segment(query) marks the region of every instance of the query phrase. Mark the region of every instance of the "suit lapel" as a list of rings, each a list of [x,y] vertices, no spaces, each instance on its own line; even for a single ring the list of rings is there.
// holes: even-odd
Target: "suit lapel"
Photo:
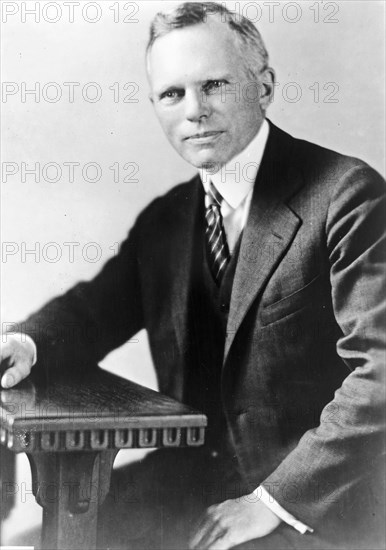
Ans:
[[[250,212],[242,239],[236,271],[233,284],[227,328],[227,336],[225,344],[224,363],[235,336],[250,306],[262,290],[268,279],[280,261],[293,239],[301,223],[300,219],[289,207],[286,202],[302,183],[299,177],[291,176],[290,162],[292,138],[282,132],[270,123],[270,133],[258,175],[255,183]]]

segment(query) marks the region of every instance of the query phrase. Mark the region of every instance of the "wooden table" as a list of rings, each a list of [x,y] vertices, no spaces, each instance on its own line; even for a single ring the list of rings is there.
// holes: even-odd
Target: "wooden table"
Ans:
[[[26,452],[31,465],[33,489],[36,500],[43,508],[42,548],[49,550],[60,549],[91,549],[96,547],[98,508],[108,493],[113,462],[119,449],[166,447],[199,446],[204,443],[204,433],[207,420],[204,415],[154,391],[96,368],[92,373],[82,377],[71,375],[49,384],[26,379],[14,389],[1,391],[0,420],[1,443],[15,453]]]

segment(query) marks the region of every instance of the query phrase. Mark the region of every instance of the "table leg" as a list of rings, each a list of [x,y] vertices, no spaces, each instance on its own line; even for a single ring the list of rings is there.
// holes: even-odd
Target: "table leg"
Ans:
[[[15,474],[15,463],[16,459],[15,454],[8,450],[7,448],[0,444],[0,518],[0,522],[6,519],[14,505],[16,491],[17,493]],[[0,530],[0,545],[1,543],[1,528]]]
[[[62,452],[32,453],[27,455],[31,465],[33,490],[36,500],[43,508],[42,549],[47,550],[90,550],[96,548],[98,509],[107,495],[109,489],[112,467],[117,450],[110,451],[86,452]]]

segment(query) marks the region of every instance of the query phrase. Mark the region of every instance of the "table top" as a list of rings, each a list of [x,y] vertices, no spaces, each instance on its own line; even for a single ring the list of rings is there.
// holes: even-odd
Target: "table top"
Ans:
[[[48,384],[28,379],[12,389],[1,391],[0,412],[0,427],[1,443],[16,452],[89,451],[125,448],[156,447],[196,446],[204,444],[204,433],[207,422],[205,415],[155,391],[112,374],[96,367],[92,372],[82,377],[72,373]]]

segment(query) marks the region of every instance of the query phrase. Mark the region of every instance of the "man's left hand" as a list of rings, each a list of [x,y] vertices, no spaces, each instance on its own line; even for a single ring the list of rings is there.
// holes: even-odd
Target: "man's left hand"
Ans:
[[[269,534],[281,523],[280,518],[275,514],[252,493],[241,498],[228,500],[208,508],[200,522],[197,529],[192,538],[190,544],[190,550],[227,550],[237,545],[252,539],[260,538]]]

